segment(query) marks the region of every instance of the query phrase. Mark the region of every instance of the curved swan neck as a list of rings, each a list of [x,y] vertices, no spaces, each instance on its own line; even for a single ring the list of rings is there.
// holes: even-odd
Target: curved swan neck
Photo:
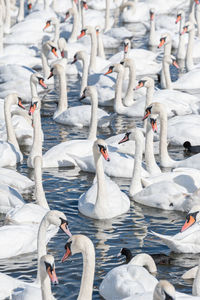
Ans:
[[[4,33],[8,34],[9,32],[10,34],[11,20],[11,16],[10,11],[11,9],[10,4],[10,0],[7,0],[6,3],[6,14],[4,22]]]
[[[97,36],[98,50],[98,56],[104,59],[105,59],[105,55],[103,42],[102,37],[100,31]]]
[[[45,208],[49,209],[49,206],[46,199],[42,183],[42,157],[38,156],[36,156],[34,162],[34,169],[35,187],[35,195],[38,206],[39,205]]]
[[[82,78],[81,85],[80,95],[82,96],[84,90],[88,84],[88,74],[89,62],[88,57],[85,52],[82,56],[83,68]]]
[[[192,52],[193,54],[194,40],[195,32],[194,28],[189,31],[189,36],[187,49],[186,54],[186,70],[188,71],[192,70],[194,66],[193,63],[193,57]]]
[[[102,158],[100,153],[97,153],[93,150],[94,159],[96,168],[97,186],[97,193],[96,202],[94,208],[94,214],[96,210],[97,211],[102,213],[103,216],[104,214],[105,216],[104,211],[107,210],[107,203],[106,188],[106,184],[104,171]]]
[[[89,72],[96,72],[96,64],[97,48],[97,39],[95,30],[93,29],[89,34],[91,38],[91,50],[90,59]]]
[[[87,250],[83,251],[82,250],[83,262],[83,272],[81,281],[81,285],[79,294],[77,300],[92,300],[93,286],[94,277],[95,267],[95,254],[94,247],[91,241],[90,240],[90,244],[88,240],[88,242],[85,248]]]
[[[128,60],[128,64],[126,65],[129,69],[129,81],[127,91],[125,96],[123,100],[123,104],[126,106],[130,106],[133,105],[134,101],[133,100],[134,94],[134,90],[135,82],[136,78],[135,65],[132,59],[126,59]]]
[[[60,67],[58,72],[59,84],[59,90],[60,92],[58,106],[57,112],[60,113],[61,113],[67,109],[68,107],[67,89],[67,81],[65,71],[63,67],[61,65],[61,69]]]
[[[140,253],[142,254],[139,254],[134,257],[133,258],[130,263],[134,265],[137,265],[142,266],[147,268],[150,273],[155,273],[157,270],[157,268],[153,259],[151,256],[145,253]]]
[[[69,39],[69,42],[73,42],[77,41],[78,31],[78,27],[79,23],[78,23],[79,21],[78,16],[78,12],[76,4],[73,1],[73,11],[72,9],[73,15],[73,27],[71,35]]]
[[[110,0],[106,0],[106,4],[105,17],[105,27],[104,32],[109,31],[107,30],[111,29],[110,20]]]
[[[6,97],[4,101],[4,112],[5,120],[7,135],[7,141],[12,144],[13,144],[16,149],[19,150],[19,146],[17,141],[14,129],[12,124],[11,115],[11,106],[13,103],[14,97],[16,97],[16,96],[11,94]]]
[[[161,171],[155,160],[154,153],[153,138],[154,134],[150,124],[148,121],[146,137],[145,142],[145,154],[146,168],[148,172],[152,175],[156,175],[161,173]]]
[[[96,89],[95,91],[92,91],[90,97],[91,95],[92,100],[91,101],[91,113],[90,126],[89,131],[88,140],[94,140],[96,139],[97,129],[97,118],[98,102],[98,97]]]
[[[122,68],[118,73],[116,83],[115,96],[114,107],[114,111],[117,113],[121,113],[121,111],[122,111],[124,107],[122,103],[122,86],[124,74],[124,69]]]
[[[200,261],[198,267],[198,268],[195,278],[193,282],[192,289],[192,295],[195,296],[200,296]]]
[[[138,130],[137,137],[135,140],[135,149],[134,162],[134,166],[132,178],[129,191],[129,195],[132,196],[142,190],[141,177],[142,166],[141,163],[142,163],[143,149],[144,137],[141,131]]]

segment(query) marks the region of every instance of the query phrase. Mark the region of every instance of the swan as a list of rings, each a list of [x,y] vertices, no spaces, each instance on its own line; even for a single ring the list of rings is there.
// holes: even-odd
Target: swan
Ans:
[[[46,249],[46,245],[52,236],[56,234],[60,227],[70,238],[71,234],[68,228],[68,224],[65,214],[57,210],[53,210],[46,213],[41,222],[40,226],[36,225],[25,225],[10,225],[1,227],[0,229],[2,241],[1,253],[0,258],[7,258],[18,255],[31,252],[38,250],[38,259],[37,278],[34,283],[40,287],[40,283],[42,278],[42,274],[40,271],[40,265],[41,257],[47,254]],[[15,286],[11,285],[13,278],[2,273],[0,273],[1,279],[1,292],[4,297],[3,298],[9,297],[13,289],[21,286],[23,282],[19,280],[15,281]],[[24,296],[27,293],[32,291],[31,287],[33,283],[27,284],[23,286],[20,297]],[[17,236],[17,242],[14,244],[11,242],[16,239]],[[51,224],[51,230],[48,229]]]
[[[41,126],[41,118],[40,114],[41,102],[39,98],[37,97],[33,97],[32,99],[32,103],[30,107],[29,113],[32,114],[33,121],[34,135],[32,147],[27,160],[27,164],[29,168],[34,168],[34,159],[37,155],[38,156],[42,157],[42,148],[43,136],[43,132]]]
[[[101,70],[109,64],[109,62],[99,57],[97,58],[97,40],[95,28],[91,26],[86,26],[85,28],[81,30],[81,34],[78,37],[78,39],[81,38],[86,35],[89,35],[91,39],[91,52],[90,57],[89,72],[92,73],[96,73],[96,72]]]
[[[197,131],[198,133],[199,115],[192,115],[184,116],[184,125],[183,122],[183,117],[178,116],[173,118],[169,120],[169,125],[167,130],[167,115],[165,105],[160,103],[154,102],[146,108],[146,112],[145,119],[151,113],[155,114],[159,114],[160,118],[160,165],[163,167],[191,167],[199,170],[200,167],[198,163],[199,159],[199,154],[197,154],[184,160],[178,161],[172,160],[169,156],[167,148],[167,134],[170,141],[170,143],[177,144],[181,144],[186,140],[189,135],[193,144],[198,144],[198,136],[194,134],[194,136],[190,135],[194,132],[194,127],[197,122]],[[171,133],[169,136],[169,130],[170,129]],[[193,126],[191,131],[190,126]],[[176,130],[173,129],[176,128]],[[170,137],[171,134],[171,139]],[[173,135],[173,140],[172,138]],[[173,141],[174,138],[174,143]]]
[[[119,300],[124,299],[127,297],[132,297],[132,300],[138,294],[142,294],[146,292],[153,292],[154,289],[158,281],[154,276],[149,273],[156,273],[157,269],[154,261],[150,255],[143,253],[137,255],[127,264],[116,267],[107,273],[100,285],[99,290],[100,295],[105,299],[114,300]]]
[[[68,104],[66,86],[66,79],[64,67],[58,64],[55,64],[51,70],[51,72],[49,76],[49,78],[55,75],[58,75],[59,81],[59,87],[60,95],[59,100],[58,107],[55,113],[54,114],[53,119],[57,122],[65,125],[81,127],[85,126],[89,126],[90,119],[91,113],[91,108],[89,105],[79,106],[72,107],[68,108]],[[98,109],[98,127],[106,127],[109,125],[111,117],[106,112],[101,109]]]
[[[7,136],[7,142],[5,142],[1,141],[0,145],[1,151],[0,149],[1,154],[0,167],[15,166],[17,162],[18,163],[22,161],[23,157],[23,156],[19,148],[19,147],[15,134],[12,124],[11,116],[11,112],[10,112],[12,104],[16,104],[24,108],[22,104],[21,103],[21,98],[19,98],[17,94],[9,94],[5,99],[4,112],[6,124]]]
[[[142,3],[138,3],[138,1],[136,0],[132,1],[128,1],[122,4],[120,8],[121,12],[121,18],[125,23],[136,22],[141,22],[141,20],[146,21],[148,20],[148,7],[146,4]]]
[[[152,231],[152,234],[156,236],[173,251],[177,253],[199,253],[200,251],[199,236],[199,229],[200,223],[199,225],[200,218],[199,205],[194,205],[188,213],[186,217],[186,221],[181,230],[182,231],[178,233],[173,236],[160,234]]]
[[[148,77],[143,77],[138,83],[138,84],[135,89],[139,89],[143,87],[146,87],[146,99],[145,106],[148,106],[150,103],[155,102],[163,103],[166,105],[167,109],[167,113],[168,117],[170,117],[178,115],[183,115],[188,114],[197,113],[197,109],[194,108],[198,107],[198,104],[199,100],[196,96],[186,93],[179,91],[171,90],[167,89],[163,90],[157,89],[155,91],[155,86],[154,81],[152,78]],[[176,67],[176,63],[177,62],[173,61],[173,57],[171,57],[172,61],[172,62]],[[178,102],[174,101],[178,98]],[[142,101],[139,98],[138,101]]]
[[[109,161],[109,158],[107,150],[107,146],[105,142],[101,139],[97,139],[93,145],[93,154],[95,163],[96,173],[96,177],[92,186],[87,192],[81,195],[79,199],[78,208],[80,212],[88,217],[96,219],[109,219],[127,212],[130,207],[130,202],[128,198],[125,193],[121,192],[118,186],[108,177],[104,175],[103,165],[101,155],[103,156],[105,160]]]
[[[179,21],[180,22],[179,31],[179,40],[177,52],[176,58],[180,60],[185,59],[186,52],[185,49],[186,42],[185,44],[185,36],[181,34],[183,29],[183,27],[185,24],[185,12],[183,10],[179,10],[177,13],[176,25]]]
[[[153,130],[156,130],[156,116],[151,115],[148,123],[147,124],[147,128],[145,150],[145,158],[147,171],[150,173],[150,177],[142,179],[141,176],[142,149],[141,145],[142,141],[142,132],[137,128],[134,129],[127,133],[120,143],[130,140],[135,140],[136,144],[135,157],[135,162],[132,179],[129,191],[129,195],[135,201],[144,205],[161,208],[161,209],[174,210],[187,211],[193,204],[190,198],[183,197],[183,192],[194,192],[198,186],[199,171],[191,169],[176,169],[172,172],[161,173],[160,169],[156,164],[153,152]],[[142,189],[142,184],[144,184],[146,188]],[[190,181],[194,181],[193,187]]]
[[[1,197],[0,206],[0,212],[2,213],[6,213],[12,208],[18,207],[18,208],[24,205],[25,202],[24,201],[21,195],[18,191],[6,184],[1,183],[0,186]]]
[[[96,90],[94,86],[88,86],[84,91],[82,97],[86,97],[86,96],[90,97],[91,101],[91,116],[89,132],[87,140],[81,140],[79,139],[63,142],[53,147],[46,152],[43,156],[43,167],[46,168],[50,167],[73,166],[78,166],[73,156],[74,155],[77,157],[83,157],[91,154],[92,152],[93,141],[96,140],[97,122],[97,117],[98,99]]]
[[[193,147],[189,141],[187,141],[183,143],[183,147],[184,147],[187,153],[196,153],[194,154],[200,153],[200,146],[198,145],[194,145]]]
[[[120,52],[112,56],[109,60],[110,63],[113,64],[117,63],[123,59],[124,58],[128,57],[133,59],[135,63],[136,67],[136,75],[144,76],[147,75],[154,74],[158,74],[161,69],[161,64],[156,62],[155,60],[158,54],[156,54],[151,51],[143,49],[131,49],[131,43],[129,39],[125,39],[124,42],[124,51],[120,51]]]
[[[35,282],[31,283],[29,283],[23,282],[17,279],[16,278],[16,283],[18,283],[19,287],[14,290],[12,294],[12,298],[13,300],[17,300],[22,299],[21,297],[23,296],[23,299],[32,299],[55,300],[55,299],[52,294],[51,289],[51,282],[54,284],[58,284],[58,281],[55,270],[55,265],[54,258],[52,255],[46,254],[41,257],[40,262],[40,271],[41,283],[39,284]]]
[[[57,51],[57,47],[55,43],[51,41],[48,41],[44,43],[43,42],[42,47],[41,55],[43,70],[45,79],[46,78],[49,76],[50,70],[51,69],[48,63],[47,56],[48,58],[49,53],[53,53],[55,57],[58,57]]]
[[[69,256],[79,253],[81,253],[83,257],[83,272],[81,282],[80,290],[77,299],[82,300],[86,299],[88,300],[92,300],[93,286],[95,267],[95,251],[94,246],[91,240],[87,237],[83,235],[79,234],[80,235],[74,235],[69,239],[68,240],[65,246],[66,252],[62,258],[62,262],[66,261]]]
[[[39,156],[35,156],[34,161],[34,167],[35,189],[35,194],[36,202],[37,204],[33,203],[29,203],[25,204],[22,206],[13,208],[8,211],[5,217],[5,222],[11,224],[36,224],[41,222],[41,220],[49,209],[49,206],[46,199],[42,184],[42,176],[41,172],[42,164],[42,158]]]

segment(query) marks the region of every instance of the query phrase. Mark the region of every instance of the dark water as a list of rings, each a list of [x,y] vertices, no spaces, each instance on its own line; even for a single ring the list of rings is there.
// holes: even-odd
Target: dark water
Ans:
[[[152,230],[165,234],[174,235],[179,231],[184,221],[184,214],[175,212],[163,211],[142,206],[137,204],[132,201],[130,211],[126,214],[107,221],[99,221],[87,218],[79,213],[78,208],[78,200],[81,194],[89,189],[92,183],[94,175],[82,172],[77,168],[64,168],[62,169],[56,169],[44,170],[43,175],[43,184],[47,199],[51,209],[57,209],[64,212],[68,218],[72,234],[86,234],[93,242],[95,247],[96,257],[96,265],[94,287],[93,299],[100,299],[98,291],[99,286],[106,273],[114,267],[122,263],[124,258],[116,257],[122,247],[126,247],[131,249],[133,255],[143,252],[150,253],[164,253],[171,256],[172,260],[170,265],[162,266],[158,266],[157,278],[168,279],[174,284],[177,290],[182,292],[191,293],[191,282],[184,282],[181,277],[185,270],[197,264],[199,256],[194,254],[180,255],[170,253],[169,249],[165,246],[160,244],[157,239],[149,233]],[[64,246],[66,242],[66,236],[60,231],[49,243],[47,248],[49,253],[55,255],[56,265],[56,270],[59,280],[59,285],[52,288],[54,295],[57,299],[76,299],[79,291],[82,269],[82,259],[81,255],[75,255],[63,264],[60,261],[64,253]],[[42,125],[44,133],[44,152],[59,143],[71,139],[87,137],[87,129],[70,128],[55,123],[51,118],[57,104],[53,102],[44,103],[41,111],[42,115]],[[37,255],[35,253],[6,260],[0,262],[0,270],[14,277],[29,281],[36,277],[36,261]],[[123,130],[130,120],[125,117],[117,116],[112,123],[112,127],[98,133],[99,137],[108,137]],[[79,77],[71,77],[68,84],[70,105],[79,105],[78,99]],[[124,192],[128,192],[130,180],[121,178],[113,178]],[[18,167],[18,171],[30,177],[32,176],[32,172],[27,169],[25,155],[24,163]],[[176,158],[182,158],[183,151],[177,148],[170,150],[172,156]],[[146,37],[141,37],[141,39],[135,39],[135,46],[140,45],[145,46]],[[32,194],[28,194],[25,198],[31,202]],[[53,94],[47,97],[52,100],[57,97]],[[136,120],[136,123],[141,126],[141,120]],[[177,73],[173,72],[173,78],[177,78]],[[109,50],[108,55],[113,52]]]

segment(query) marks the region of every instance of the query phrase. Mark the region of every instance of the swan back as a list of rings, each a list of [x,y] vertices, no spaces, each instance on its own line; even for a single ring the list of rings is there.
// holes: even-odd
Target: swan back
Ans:
[[[176,294],[174,286],[166,280],[160,280],[160,281],[156,286],[153,295],[153,300],[164,300],[168,299],[175,300],[176,298]]]

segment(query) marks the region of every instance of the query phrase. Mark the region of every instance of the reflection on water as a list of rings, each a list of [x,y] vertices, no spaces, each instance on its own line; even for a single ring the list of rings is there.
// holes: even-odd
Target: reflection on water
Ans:
[[[185,270],[197,264],[199,256],[195,254],[189,255],[183,255],[171,253],[165,245],[160,244],[158,240],[150,234],[151,230],[161,233],[173,235],[179,231],[184,221],[184,214],[171,211],[169,212],[147,207],[131,202],[131,207],[128,213],[107,221],[99,221],[90,219],[82,215],[78,211],[78,200],[81,194],[89,189],[95,175],[82,172],[77,168],[63,168],[61,169],[52,169],[44,170],[43,175],[43,182],[47,199],[51,209],[57,209],[63,211],[68,217],[71,233],[76,234],[81,233],[86,235],[91,238],[94,244],[96,253],[96,266],[93,299],[100,299],[98,292],[99,285],[107,272],[114,267],[124,262],[124,258],[116,256],[122,247],[126,247],[131,249],[133,255],[143,252],[150,253],[164,253],[170,255],[171,259],[170,265],[159,265],[158,268],[157,278],[169,279],[175,286],[180,291],[191,293],[191,282],[181,280],[181,276]],[[63,264],[60,262],[64,252],[64,246],[66,242],[66,237],[61,231],[48,243],[48,253],[55,255],[56,265],[56,269],[59,280],[59,285],[52,288],[56,299],[76,300],[79,289],[82,271],[82,259],[81,255],[75,255]],[[57,124],[51,119],[56,106],[56,102],[57,96],[53,91],[50,95],[43,97],[43,103],[41,112],[42,116],[42,126],[44,133],[44,138],[43,151],[45,152],[58,143],[68,140],[77,138],[82,139],[87,137],[88,133],[88,128],[79,129],[74,127],[70,128]],[[31,280],[36,277],[37,253],[33,253],[15,258],[0,261],[0,271],[5,271],[6,273],[24,280]],[[105,138],[118,133],[125,132],[132,119],[121,116],[116,116],[113,121],[111,127],[98,131],[99,136]],[[81,105],[78,100],[79,96],[80,81],[78,77],[74,77],[68,79],[69,105]],[[113,178],[123,191],[128,192],[130,179]],[[171,148],[170,153],[173,159],[183,159],[183,149],[177,148]],[[25,156],[24,163],[18,167],[18,171],[32,178],[33,174],[32,170],[27,169]],[[146,36],[140,37],[134,37],[134,47],[145,47]],[[26,201],[32,201],[33,197],[33,191],[25,196]],[[135,118],[134,120],[137,126],[142,127],[143,125],[140,118]],[[4,216],[0,214],[0,222],[3,223]],[[173,73],[173,79],[178,77],[177,73]],[[128,27],[131,31],[134,27],[129,24]],[[107,111],[112,112],[112,109],[106,108]],[[109,49],[109,55],[113,51]]]

